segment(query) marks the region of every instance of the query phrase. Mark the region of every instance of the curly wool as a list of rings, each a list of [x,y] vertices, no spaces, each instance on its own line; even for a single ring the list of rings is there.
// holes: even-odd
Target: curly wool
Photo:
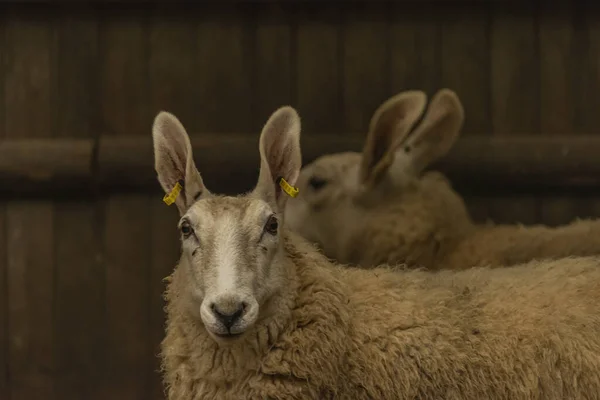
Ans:
[[[600,220],[577,220],[559,227],[550,227],[542,225],[477,225],[473,223],[462,200],[452,189],[448,180],[437,172],[430,172],[418,183],[423,187],[415,192],[394,195],[365,214],[367,219],[355,232],[350,240],[340,246],[339,252],[334,258],[342,262],[368,268],[384,264],[406,264],[413,267],[423,267],[434,270],[447,269],[464,269],[476,266],[505,267],[523,263],[536,259],[555,259],[571,256],[590,256],[600,254]]]
[[[516,268],[497,269],[477,268],[459,272],[443,271],[435,273],[418,270],[396,271],[390,268],[360,269],[334,265],[298,236],[288,234],[285,246],[289,284],[285,293],[276,293],[263,308],[272,311],[234,344],[220,346],[206,332],[201,321],[191,317],[186,300],[186,271],[183,264],[176,268],[167,289],[167,331],[162,346],[164,377],[169,399],[405,399],[411,398],[478,399],[600,399],[600,260],[588,257],[541,262],[534,261]]]

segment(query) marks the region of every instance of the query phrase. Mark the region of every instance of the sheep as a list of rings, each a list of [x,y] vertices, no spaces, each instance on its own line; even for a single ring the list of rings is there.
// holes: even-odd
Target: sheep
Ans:
[[[475,268],[464,271],[431,271],[384,266],[370,270],[343,266],[329,260],[311,243],[287,229],[284,211],[289,185],[295,186],[301,168],[300,119],[293,107],[285,106],[275,111],[264,126],[259,139],[260,168],[258,182],[251,192],[235,197],[209,192],[195,166],[188,135],[176,116],[164,111],[155,116],[153,127],[155,168],[169,204],[174,201],[180,214],[181,255],[165,289],[166,331],[161,347],[163,379],[169,400],[253,399],[515,399],[600,399],[600,259],[591,257],[569,258],[547,262],[534,261],[516,268],[497,269]]]
[[[449,181],[438,171],[423,172],[427,166],[449,151],[463,126],[464,112],[458,96],[450,89],[443,89],[434,95],[425,114],[427,98],[424,92],[416,90],[402,92],[383,103],[374,113],[362,153],[346,152],[322,156],[303,168],[298,179],[299,196],[289,201],[285,211],[288,227],[319,246],[326,255],[342,263],[368,268],[381,264],[404,263],[436,270],[440,268],[468,268],[474,266],[508,266],[536,259],[558,258],[573,255],[585,256],[600,254],[600,221],[578,220],[560,227],[511,225],[475,224],[469,214],[463,200],[453,189]]]

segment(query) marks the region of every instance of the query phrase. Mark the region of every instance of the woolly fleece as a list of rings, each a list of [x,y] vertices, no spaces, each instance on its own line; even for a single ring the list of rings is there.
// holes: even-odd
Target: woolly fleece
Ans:
[[[330,262],[310,244],[294,234],[285,235],[285,268],[289,281],[286,292],[274,294],[261,309],[271,310],[270,315],[260,317],[256,325],[233,345],[219,345],[209,336],[200,319],[194,319],[188,311],[185,294],[189,280],[184,263],[176,267],[166,291],[167,328],[161,351],[166,383],[170,400],[254,399],[600,399],[600,260],[596,258],[572,258],[543,262],[534,261],[516,268],[429,272],[418,270],[394,271],[388,268],[363,269],[343,267]]]

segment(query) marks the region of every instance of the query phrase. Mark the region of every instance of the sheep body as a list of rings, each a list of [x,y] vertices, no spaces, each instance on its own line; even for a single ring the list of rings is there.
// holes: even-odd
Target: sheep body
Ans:
[[[477,268],[465,271],[429,271],[379,267],[372,270],[346,267],[333,263],[308,242],[287,230],[283,213],[287,197],[281,189],[281,178],[295,186],[301,166],[300,120],[293,107],[279,108],[264,125],[259,142],[261,165],[257,184],[251,192],[237,197],[217,195],[209,191],[194,163],[190,140],[182,124],[172,114],[160,112],[153,123],[155,166],[162,189],[168,194],[177,183],[184,186],[174,203],[180,214],[181,257],[169,281],[165,295],[167,319],[166,334],[161,346],[162,364],[169,400],[225,399],[382,399],[437,398],[452,399],[600,399],[600,258],[585,257],[533,262],[513,268],[497,269]]]
[[[455,269],[464,268],[472,265],[509,266],[524,262],[533,259],[555,259],[570,256],[590,256],[600,254],[600,222],[595,220],[576,220],[569,224],[557,228],[553,228],[543,225],[508,225],[480,226],[473,234],[459,242],[457,246],[443,258],[443,262],[446,267]]]
[[[285,213],[290,228],[321,247],[326,255],[342,263],[371,268],[381,264],[404,264],[414,267],[422,266],[431,269],[461,269],[477,266],[509,266],[537,259],[553,259],[572,255],[587,256],[600,254],[600,220],[580,220],[559,227],[512,225],[474,224],[463,200],[444,176],[436,171],[425,171],[425,167],[448,151],[459,133],[464,116],[460,101],[454,92],[444,89],[436,94],[420,124],[411,132],[413,125],[425,107],[425,94],[417,91],[403,92],[382,104],[372,118],[363,153],[347,152],[322,156],[303,168],[298,181],[301,195],[287,203]]]
[[[425,174],[420,183],[422,190],[392,196],[361,216],[354,218],[356,229],[347,229],[345,237],[333,248],[329,248],[332,257],[342,262],[369,268],[382,264],[395,264],[402,263],[412,266],[424,266],[430,269],[462,269],[477,266],[505,267],[537,259],[553,259],[571,256],[590,256],[600,254],[600,220],[581,219],[559,227],[550,227],[543,225],[476,224],[472,222],[460,197],[453,192],[447,180],[436,171]]]
[[[162,347],[162,359],[169,399],[392,399],[425,398],[463,399],[598,399],[600,393],[600,260],[592,257],[570,258],[552,261],[533,261],[517,268],[496,269],[476,268],[465,271],[441,271],[436,273],[419,270],[396,271],[390,268],[358,269],[333,264],[300,237],[289,233],[285,239],[285,268],[289,282],[286,291],[275,294],[265,306],[272,311],[272,317],[261,320],[235,344],[221,346],[208,335],[201,322],[190,315],[185,295],[189,279],[187,265],[182,260],[173,273],[166,292],[167,328]]]

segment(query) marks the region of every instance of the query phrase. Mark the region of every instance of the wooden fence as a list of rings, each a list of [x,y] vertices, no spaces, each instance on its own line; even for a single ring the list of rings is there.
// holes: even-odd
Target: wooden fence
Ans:
[[[591,2],[553,4],[538,2],[445,2],[301,2],[297,1],[190,4],[177,1],[143,4],[135,2],[0,4],[0,353],[0,399],[162,399],[156,355],[163,332],[162,281],[178,258],[177,212],[163,204],[153,170],[150,129],[154,115],[163,108],[177,114],[193,136],[196,159],[210,189],[230,194],[251,188],[258,169],[257,139],[261,127],[275,107],[291,103],[302,116],[305,161],[335,150],[359,150],[372,112],[389,96],[406,89],[424,89],[430,95],[443,86],[457,91],[467,111],[463,137],[439,167],[457,184],[477,220],[559,224],[577,217],[600,216],[600,15]]]

